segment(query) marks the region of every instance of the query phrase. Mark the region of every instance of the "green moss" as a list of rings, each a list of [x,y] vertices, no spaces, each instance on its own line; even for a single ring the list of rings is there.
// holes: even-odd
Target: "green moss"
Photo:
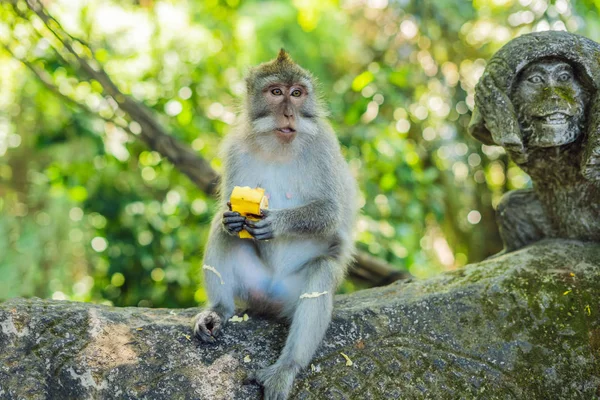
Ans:
[[[562,99],[573,105],[577,104],[575,91],[570,87],[557,87],[552,89],[552,94],[555,94]]]
[[[573,88],[567,87],[544,87],[541,94],[537,95],[533,101],[533,104],[535,104],[539,107],[547,102],[549,96],[555,95],[567,102],[568,104],[577,105],[576,94]]]
[[[593,301],[591,282],[578,279],[568,266],[548,270],[548,265],[556,266],[551,259],[530,260],[530,268],[521,270],[503,281],[505,292],[484,297],[481,305],[488,319],[495,322],[498,335],[508,342],[518,339],[530,342],[531,347],[519,352],[513,375],[521,388],[526,388],[545,398],[550,398],[561,392],[562,381],[580,381],[582,376],[597,373],[599,364],[581,360],[571,348],[589,348],[591,353],[600,342],[594,339],[596,330],[591,328],[592,321],[597,321],[597,311],[588,311],[587,305]],[[548,370],[541,367],[548,364],[549,359],[555,360],[553,370]],[[502,312],[508,309],[510,313]]]

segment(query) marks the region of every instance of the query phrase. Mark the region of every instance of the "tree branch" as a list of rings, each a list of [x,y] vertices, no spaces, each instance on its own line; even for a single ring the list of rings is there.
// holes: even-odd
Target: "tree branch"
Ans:
[[[112,97],[117,103],[120,109],[130,116],[132,120],[137,122],[142,128],[141,138],[150,148],[165,157],[192,180],[200,189],[209,195],[215,195],[218,186],[219,176],[211,167],[209,163],[190,148],[167,133],[146,107],[129,96],[122,93],[102,68],[100,63],[94,58],[92,50],[80,40],[76,40],[62,28],[59,22],[48,14],[41,2],[34,0],[28,0],[27,5],[42,21],[46,27],[60,42],[77,61],[79,69],[89,77],[97,81],[102,87],[106,94]],[[74,41],[84,50],[75,51]],[[88,58],[83,53],[91,54]]]

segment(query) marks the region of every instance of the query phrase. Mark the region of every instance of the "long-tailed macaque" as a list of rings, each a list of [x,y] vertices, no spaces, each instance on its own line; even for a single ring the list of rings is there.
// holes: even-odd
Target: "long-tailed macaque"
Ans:
[[[246,79],[247,97],[239,125],[224,141],[222,148],[224,167],[221,190],[221,209],[213,221],[204,259],[204,278],[210,305],[195,317],[194,334],[204,342],[213,342],[234,312],[234,299],[243,300],[251,310],[268,313],[291,320],[290,330],[280,358],[272,365],[255,373],[254,378],[264,386],[266,400],[287,399],[299,369],[308,365],[322,339],[331,320],[333,297],[337,286],[342,281],[353,252],[352,229],[356,214],[356,184],[341,154],[337,139],[326,119],[326,112],[316,93],[315,83],[310,73],[298,66],[282,48],[276,59],[253,68]],[[269,198],[269,208],[262,211],[262,219],[254,221],[228,209],[227,203],[235,185],[265,188]],[[237,234],[244,228],[254,239],[240,239]]]

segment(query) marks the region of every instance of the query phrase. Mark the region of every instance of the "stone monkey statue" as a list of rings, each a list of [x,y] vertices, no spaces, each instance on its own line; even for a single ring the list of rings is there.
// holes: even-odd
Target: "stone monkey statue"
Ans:
[[[255,374],[254,378],[265,387],[265,400],[287,399],[298,370],[308,365],[323,337],[331,319],[333,298],[337,286],[343,279],[353,251],[352,229],[357,210],[357,191],[355,182],[341,154],[337,138],[326,120],[326,112],[317,95],[314,78],[293,61],[283,49],[277,58],[252,69],[247,78],[247,99],[239,124],[225,139],[222,148],[224,167],[221,191],[221,209],[213,221],[204,259],[205,283],[210,305],[195,317],[194,332],[204,342],[214,341],[234,312],[234,299],[244,300],[248,308],[286,318],[292,323],[286,343],[277,362]],[[263,187],[269,196],[269,210],[263,210],[263,218],[255,222],[227,209],[227,204],[234,186]],[[255,239],[240,239],[237,234],[244,228]]]
[[[600,241],[600,103],[598,95],[600,84],[600,45],[584,37],[565,32],[551,31],[523,35],[509,42],[493,56],[475,90],[475,107],[469,129],[472,136],[486,144],[503,146],[512,160],[531,176],[533,189],[511,191],[504,195],[497,209],[497,218],[506,253],[512,251],[544,238],[569,238],[590,241]]]

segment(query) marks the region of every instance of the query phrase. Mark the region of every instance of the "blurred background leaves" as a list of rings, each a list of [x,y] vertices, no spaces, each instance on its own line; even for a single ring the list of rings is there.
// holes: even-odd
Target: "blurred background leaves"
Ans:
[[[146,104],[171,134],[189,145],[219,172],[218,144],[233,123],[244,92],[244,74],[248,67],[273,58],[281,46],[317,77],[345,155],[361,186],[363,211],[356,229],[358,247],[420,278],[483,259],[501,249],[493,211],[503,192],[530,185],[528,177],[509,161],[501,148],[485,146],[468,137],[466,130],[473,104],[473,90],[490,56],[511,38],[534,30],[569,30],[600,41],[600,1],[534,0],[420,1],[412,0],[176,1],[44,0],[48,12],[74,38],[75,51],[85,55],[88,47],[121,91]],[[22,1],[0,2],[0,297],[0,301],[17,295],[155,307],[186,307],[206,300],[200,272],[203,249],[215,203],[167,161],[137,139],[141,126],[127,117],[97,81],[82,75],[76,58],[61,50],[61,42]],[[348,279],[340,291],[349,293],[362,285]],[[17,58],[37,69],[38,77]],[[56,92],[48,89],[41,79],[55,86]]]

